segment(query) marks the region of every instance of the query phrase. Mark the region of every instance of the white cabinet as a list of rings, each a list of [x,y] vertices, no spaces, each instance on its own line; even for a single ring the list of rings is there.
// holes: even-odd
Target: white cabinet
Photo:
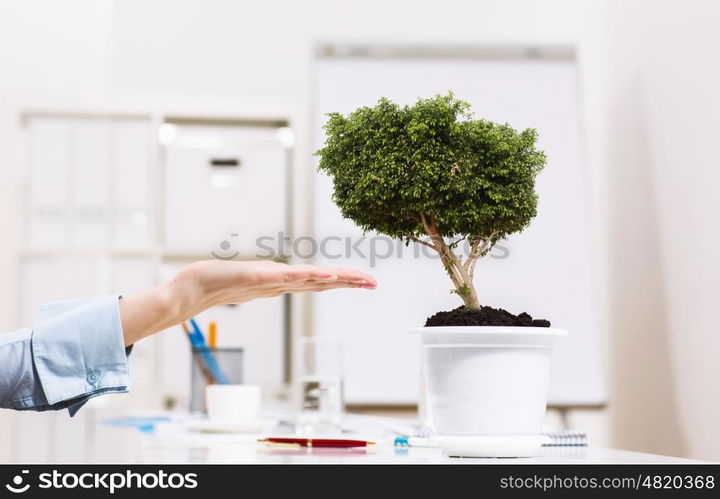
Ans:
[[[38,309],[41,304],[54,301],[67,300],[96,296],[105,292],[101,285],[102,270],[100,262],[97,258],[73,257],[40,257],[36,258],[25,258],[21,261],[19,271],[20,293],[20,320],[23,325],[34,325]]]
[[[252,258],[259,253],[255,240],[262,236],[276,237],[287,230],[288,184],[288,151],[277,122],[243,124],[174,124],[170,119],[158,130],[149,117],[117,116],[88,116],[72,113],[58,116],[30,115],[25,117],[28,194],[28,226],[19,269],[20,317],[22,324],[33,324],[39,304],[49,301],[105,294],[113,292],[128,294],[147,289],[177,272],[182,266],[201,258]],[[282,385],[285,380],[286,299],[278,298],[210,310],[197,317],[202,324],[215,319],[219,328],[219,346],[236,346],[245,349],[245,381],[270,386]],[[189,343],[183,334],[169,331],[136,347],[132,357],[133,381],[139,387],[153,387],[157,401],[166,395],[182,395],[188,391],[190,366]],[[172,133],[171,140],[166,140],[168,128]]]
[[[171,251],[200,253],[210,255],[212,251],[225,258],[240,254],[250,256],[258,255],[257,240],[261,236],[277,237],[278,233],[286,230],[287,183],[286,172],[286,151],[279,139],[277,128],[261,127],[199,126],[169,125],[175,127],[174,138],[164,151],[165,198],[164,221],[164,245]]]
[[[104,247],[108,245],[110,232],[108,223],[111,205],[109,201],[111,164],[111,140],[112,124],[109,120],[93,119],[75,119],[72,124],[71,143],[71,194],[73,199],[72,208],[72,242],[75,247]]]
[[[32,119],[28,125],[28,146],[27,154],[29,169],[28,181],[29,185],[29,225],[27,233],[28,243],[33,246],[57,247],[65,245],[68,241],[69,194],[70,156],[70,141],[72,125],[68,120],[41,117]]]
[[[134,249],[146,248],[150,243],[150,187],[152,176],[150,161],[152,148],[150,121],[143,119],[121,118],[30,117],[27,126],[29,200],[27,242],[30,248],[43,250],[68,248],[87,249],[109,248]]]
[[[72,112],[54,115],[31,114],[24,116],[26,197],[23,209],[26,217],[18,259],[18,325],[33,325],[40,305],[45,302],[118,293],[125,295],[146,290],[175,274],[181,267],[205,256],[254,258],[257,237],[287,231],[288,149],[281,143],[277,122],[250,126],[207,126],[173,125],[176,139],[162,149],[156,140],[158,129],[149,112],[143,116],[93,115]],[[104,431],[96,432],[102,408],[150,409],[160,407],[169,395],[185,406],[190,390],[190,344],[179,326],[136,344],[130,359],[131,394],[95,398],[71,421],[66,412],[29,414],[18,420],[17,435],[19,461],[82,461],[91,457],[93,447],[103,441]],[[287,308],[285,298],[279,297],[236,306],[212,308],[196,317],[205,329],[211,319],[218,324],[218,346],[244,348],[244,382],[261,384],[271,396],[285,381]],[[229,241],[230,247],[219,246],[220,241]]]
[[[111,196],[114,203],[114,214],[111,242],[113,247],[127,249],[146,248],[150,243],[150,223],[152,207],[151,200],[156,197],[151,189],[155,189],[151,160],[153,156],[152,127],[146,119],[126,119],[114,121],[111,145],[114,169],[112,180]]]

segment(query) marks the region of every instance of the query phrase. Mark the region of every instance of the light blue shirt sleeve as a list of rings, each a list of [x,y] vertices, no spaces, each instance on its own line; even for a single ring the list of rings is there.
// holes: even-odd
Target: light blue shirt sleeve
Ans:
[[[129,381],[128,361],[127,356],[131,350],[125,348],[118,307],[119,295],[86,300],[67,301],[44,304],[40,309],[37,322],[33,328],[24,328],[0,336],[0,407],[21,410],[55,410],[67,408],[72,417],[91,397],[107,393],[123,393],[128,391]]]

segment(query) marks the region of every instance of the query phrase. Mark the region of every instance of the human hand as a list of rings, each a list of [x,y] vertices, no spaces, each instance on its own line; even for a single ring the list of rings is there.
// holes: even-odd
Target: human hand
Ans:
[[[246,302],[258,298],[271,297],[292,292],[320,291],[343,288],[357,288],[374,289],[378,283],[369,275],[355,269],[302,265],[291,265],[268,261],[235,261],[207,260],[194,263],[185,268],[169,281],[147,292],[126,297],[120,300],[120,313],[126,345],[130,345],[144,337],[177,324],[213,306]]]
[[[309,265],[291,265],[269,261],[233,261],[207,260],[194,263],[181,271],[176,277],[173,284],[177,289],[177,299],[190,317],[202,310],[213,306],[246,302],[258,298],[271,297],[292,292],[322,291],[341,288],[357,288],[374,289],[377,283],[371,276],[355,269],[328,267]]]

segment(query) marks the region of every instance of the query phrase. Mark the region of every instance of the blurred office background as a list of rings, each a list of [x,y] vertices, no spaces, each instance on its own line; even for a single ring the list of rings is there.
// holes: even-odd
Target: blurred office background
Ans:
[[[255,237],[281,231],[294,236],[314,235],[332,209],[314,170],[322,103],[342,107],[342,88],[323,95],[323,60],[338,47],[412,47],[414,56],[450,54],[461,61],[494,47],[530,47],[527,58],[553,58],[559,48],[572,54],[576,117],[567,140],[581,151],[588,224],[586,261],[592,265],[592,337],[576,345],[576,354],[597,363],[584,392],[576,386],[557,398],[548,423],[586,429],[594,445],[705,459],[720,459],[720,390],[714,384],[720,377],[720,339],[714,311],[720,289],[718,163],[720,65],[717,60],[719,5],[711,0],[646,0],[374,1],[353,2],[110,0],[20,1],[0,0],[0,276],[0,332],[32,323],[37,304],[47,300],[113,292],[133,293],[169,276],[187,262],[217,254],[252,256]],[[107,407],[133,410],[188,406],[189,356],[183,336],[169,330],[138,346],[132,358],[133,394],[99,399],[70,421],[65,414],[18,414],[0,411],[0,462],[43,460],[86,460],[104,437],[96,419]],[[292,349],[297,337],[344,326],[338,316],[313,297],[301,296],[209,311],[202,319],[219,321],[222,345],[245,348],[247,381],[263,384],[269,397],[283,400],[292,374]],[[359,410],[411,412],[417,391],[415,374],[400,364],[382,393],[373,377],[389,360],[375,344],[379,362],[366,378],[362,372],[367,359],[348,357],[350,401]],[[363,296],[361,314],[391,314]],[[394,331],[387,341],[399,349],[407,346],[406,331]],[[569,181],[553,184],[557,192],[579,188]],[[388,272],[384,284],[392,289],[394,272]],[[508,103],[507,114],[524,115]]]

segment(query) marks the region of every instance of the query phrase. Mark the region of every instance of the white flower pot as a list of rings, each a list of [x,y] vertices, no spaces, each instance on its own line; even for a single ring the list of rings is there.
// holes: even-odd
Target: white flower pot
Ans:
[[[538,454],[542,441],[541,434],[548,396],[552,348],[557,338],[566,334],[563,330],[555,328],[531,327],[478,327],[451,326],[447,327],[425,327],[413,331],[421,334],[424,354],[425,384],[427,409],[434,429],[441,436],[440,441],[447,453],[468,456],[521,457]]]

